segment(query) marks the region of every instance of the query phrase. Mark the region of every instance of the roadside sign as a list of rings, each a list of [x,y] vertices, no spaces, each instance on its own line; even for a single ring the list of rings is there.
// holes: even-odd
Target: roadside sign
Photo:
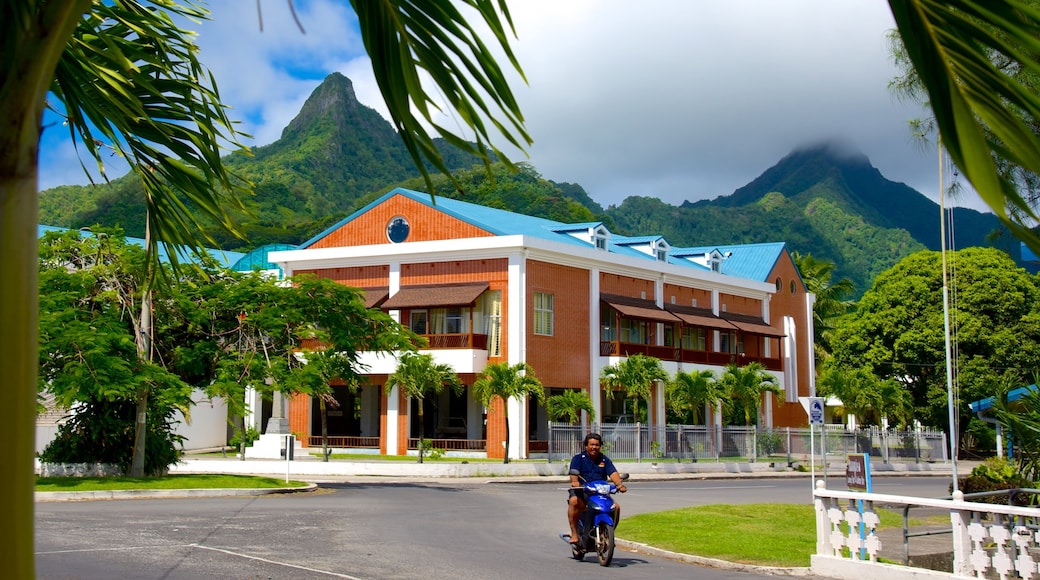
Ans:
[[[854,454],[848,454],[847,461],[846,478],[847,488],[851,491],[857,491],[870,493],[872,490],[869,455],[865,453],[856,453]]]
[[[809,397],[809,410],[808,412],[810,420],[810,425],[824,425],[824,403],[822,397]]]

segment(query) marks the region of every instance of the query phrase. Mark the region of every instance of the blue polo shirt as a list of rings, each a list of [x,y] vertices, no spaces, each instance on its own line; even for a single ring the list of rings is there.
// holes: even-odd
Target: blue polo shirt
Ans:
[[[594,462],[585,451],[574,456],[571,461],[569,468],[578,470],[585,482],[600,480],[610,481],[609,476],[617,471],[609,458],[602,454],[600,454],[598,462]]]

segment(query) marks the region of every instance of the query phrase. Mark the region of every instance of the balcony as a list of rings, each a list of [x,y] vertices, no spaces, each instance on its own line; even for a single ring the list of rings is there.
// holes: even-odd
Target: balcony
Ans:
[[[460,333],[453,334],[420,334],[419,336],[425,339],[428,345],[426,348],[431,349],[466,349],[487,350],[487,334]]]
[[[663,361],[692,363],[722,367],[732,364],[739,366],[744,366],[752,362],[760,362],[767,370],[776,371],[783,371],[782,359],[770,357],[760,357],[721,352],[682,349],[675,347],[622,342],[618,341],[600,341],[600,356],[607,357],[627,357],[637,354],[653,357]]]

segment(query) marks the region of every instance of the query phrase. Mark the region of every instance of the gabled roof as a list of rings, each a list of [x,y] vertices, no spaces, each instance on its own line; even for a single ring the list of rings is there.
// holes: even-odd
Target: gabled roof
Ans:
[[[593,247],[593,242],[573,235],[571,233],[603,226],[602,222],[590,222],[571,224],[516,213],[439,196],[434,199],[428,194],[397,187],[301,245],[298,249],[305,249],[339,228],[395,196],[400,195],[495,235],[521,235],[588,248]],[[709,267],[687,258],[700,257],[714,250],[731,254],[723,263],[722,274],[765,282],[780,256],[786,251],[786,243],[770,243],[684,248],[670,247],[667,263],[709,272]],[[615,254],[656,261],[656,257],[636,247],[659,242],[669,243],[661,235],[625,236],[611,233],[606,251]]]
[[[690,247],[671,247],[669,263],[695,263],[690,260],[695,257],[701,257],[716,250],[724,256],[729,253],[728,257],[724,258],[721,268],[721,274],[736,276],[763,282],[769,282],[769,276],[786,249],[786,243],[780,242],[749,244]]]

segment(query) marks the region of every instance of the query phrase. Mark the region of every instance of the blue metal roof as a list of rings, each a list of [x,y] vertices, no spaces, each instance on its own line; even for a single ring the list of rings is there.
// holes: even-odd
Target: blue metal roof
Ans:
[[[286,244],[268,244],[244,254],[235,262],[230,267],[232,270],[245,272],[249,272],[255,270],[270,270],[277,269],[280,275],[284,274],[279,266],[269,261],[268,257],[269,253],[274,251],[295,250],[297,246]]]
[[[222,266],[227,267],[241,259],[245,254],[238,252],[226,251],[217,249],[207,248],[204,250]],[[47,232],[62,232],[69,231],[69,228],[65,228],[43,225],[38,225],[38,238],[42,238]],[[166,244],[158,244],[158,254],[160,261],[168,262],[169,258]],[[145,239],[126,236],[124,238],[126,243],[136,245],[142,248],[146,246]],[[178,251],[178,259],[182,261],[191,261],[195,257],[189,252],[182,249]],[[81,229],[79,231],[81,236],[89,236],[93,235],[89,230]]]
[[[1036,383],[1028,386],[1015,389],[1008,392],[1007,401],[1009,403],[1019,400],[1027,396],[1028,394],[1037,390]],[[970,407],[973,412],[977,413],[991,409],[996,403],[996,397],[990,397],[970,403]]]
[[[332,232],[369,211],[394,196],[401,195],[495,235],[521,235],[584,247],[593,247],[591,241],[578,238],[568,233],[600,226],[603,222],[591,222],[572,224],[534,217],[444,197],[433,199],[427,194],[397,187],[299,246],[299,249],[305,249]],[[701,255],[716,249],[723,253],[730,252],[722,267],[723,274],[764,282],[786,248],[786,243],[769,243],[670,249],[668,263],[703,271],[709,269],[682,257]],[[615,254],[656,261],[656,257],[634,247],[664,239],[661,235],[625,236],[611,233],[608,243],[608,251]]]
[[[728,251],[730,256],[724,259],[721,266],[721,273],[763,282],[769,282],[768,277],[780,258],[786,250],[786,243],[780,242],[765,243],[692,247],[673,247],[670,251],[670,255],[678,261],[687,261],[685,257],[702,256],[716,250],[725,256]]]

